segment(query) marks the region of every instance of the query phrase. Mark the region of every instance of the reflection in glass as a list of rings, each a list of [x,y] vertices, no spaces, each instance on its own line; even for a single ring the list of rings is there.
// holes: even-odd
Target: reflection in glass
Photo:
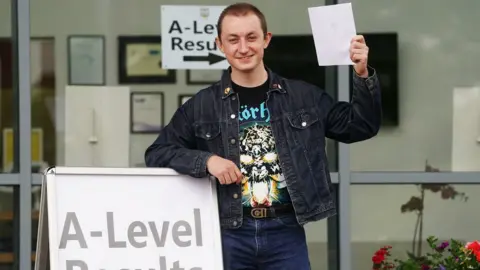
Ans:
[[[480,202],[480,186],[473,185],[441,184],[427,184],[425,185],[356,185],[352,186],[351,210],[352,260],[357,269],[371,269],[372,263],[371,259],[376,250],[386,245],[393,246],[392,256],[401,259],[406,259],[408,253],[423,255],[431,251],[426,241],[429,236],[439,237],[440,241],[453,238],[462,241],[470,241],[478,239],[478,226],[471,226],[478,223],[477,216],[471,213],[478,213],[477,207]]]

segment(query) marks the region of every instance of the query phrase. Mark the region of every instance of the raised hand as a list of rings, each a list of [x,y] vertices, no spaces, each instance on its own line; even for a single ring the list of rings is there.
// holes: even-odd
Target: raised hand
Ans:
[[[355,63],[354,67],[355,71],[359,76],[364,78],[368,77],[368,68],[367,70],[369,49],[366,43],[364,37],[361,35],[357,35],[352,38],[350,46],[350,56],[351,60]]]

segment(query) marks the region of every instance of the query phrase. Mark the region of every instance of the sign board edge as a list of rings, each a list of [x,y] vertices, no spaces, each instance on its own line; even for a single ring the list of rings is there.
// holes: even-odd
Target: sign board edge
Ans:
[[[51,168],[45,169],[45,174],[42,178],[41,192],[40,203],[39,216],[37,234],[37,240],[35,256],[34,270],[46,270],[50,269],[49,260],[50,253],[49,250],[49,228],[48,226],[49,222],[48,217],[47,194],[47,183],[46,179],[49,172],[47,172]]]

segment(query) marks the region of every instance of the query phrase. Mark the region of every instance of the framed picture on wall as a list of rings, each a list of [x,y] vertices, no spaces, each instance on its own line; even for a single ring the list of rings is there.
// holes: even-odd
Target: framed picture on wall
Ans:
[[[176,83],[176,70],[162,69],[162,61],[161,38],[160,36],[118,36],[118,80],[120,84],[163,84]]]
[[[182,94],[178,96],[178,106],[180,107],[182,105],[189,99],[194,95],[192,94]]]
[[[136,134],[149,134],[153,133],[156,134],[163,128],[164,122],[164,94],[161,92],[152,91],[150,92],[132,92],[131,94],[130,107],[131,111],[130,115],[131,119],[131,133]]]
[[[68,66],[68,85],[105,85],[105,40],[104,36],[92,35],[70,35],[67,40]]]
[[[186,78],[187,84],[192,85],[205,85],[212,84],[220,80],[222,76],[222,74],[227,71],[225,70],[187,70],[186,74]]]

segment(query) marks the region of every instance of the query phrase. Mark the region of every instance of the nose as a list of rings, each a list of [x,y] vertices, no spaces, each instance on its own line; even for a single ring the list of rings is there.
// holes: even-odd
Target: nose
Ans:
[[[248,46],[247,42],[243,39],[241,39],[239,48],[239,52],[243,54],[247,53],[248,51]]]

